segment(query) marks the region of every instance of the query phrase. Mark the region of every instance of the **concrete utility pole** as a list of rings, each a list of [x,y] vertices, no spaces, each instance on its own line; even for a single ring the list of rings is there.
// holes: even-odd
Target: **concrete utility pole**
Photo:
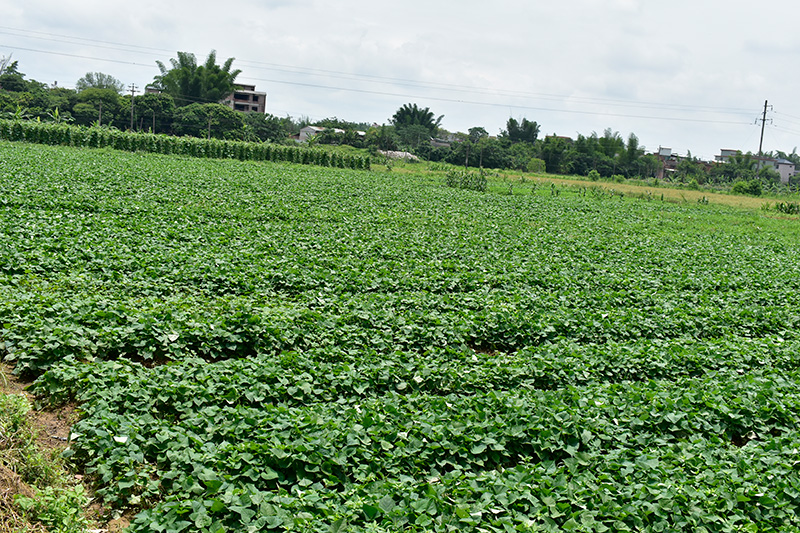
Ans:
[[[131,83],[129,87],[131,94],[131,103],[130,124],[130,128],[132,132],[134,128],[134,96],[137,91],[137,88],[135,84]]]
[[[759,156],[756,174],[756,178],[759,178],[760,172],[762,165],[762,157],[763,139],[766,121],[767,121],[766,115],[769,107],[767,99],[765,102],[762,116],[759,120],[762,122],[761,127],[761,133],[759,147],[758,158]]]

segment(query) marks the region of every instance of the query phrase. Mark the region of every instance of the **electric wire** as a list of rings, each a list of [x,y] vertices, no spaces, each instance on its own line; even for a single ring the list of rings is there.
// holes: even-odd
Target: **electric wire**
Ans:
[[[247,77],[243,80],[258,81],[319,89],[331,90],[415,99],[493,107],[505,107],[522,110],[539,111],[612,117],[699,123],[713,124],[746,125],[750,122],[727,120],[714,120],[695,118],[676,117],[672,116],[640,115],[568,109],[560,109],[537,106],[458,99],[432,96],[428,95],[423,96],[384,91],[380,91],[328,85],[273,79]],[[0,43],[0,47],[85,59],[95,60],[135,66],[149,67],[151,66],[138,63],[114,59],[100,58],[62,52],[56,52],[12,46]],[[203,100],[193,99],[199,103]]]
[[[567,100],[577,103],[587,103],[627,107],[709,112],[731,114],[752,112],[748,109],[680,104],[673,104],[661,102],[641,102],[571,95],[561,95],[492,89],[436,82],[423,82],[416,80],[352,73],[323,69],[309,68],[247,60],[239,60],[239,64],[257,69],[278,71],[286,73],[319,76],[377,83],[385,83],[431,89],[445,89],[451,91],[482,94],[493,96],[504,96],[562,101]],[[71,44],[79,44],[81,40],[93,47],[143,54],[154,51],[172,53],[166,49],[121,43],[6,27],[0,25],[0,34],[7,34],[19,37],[29,37],[56,42],[65,42]],[[93,57],[5,45],[1,46],[40,53],[46,53],[139,66],[150,66],[135,62]],[[281,83],[294,83],[284,80],[280,80]],[[444,101],[458,101],[451,98]]]

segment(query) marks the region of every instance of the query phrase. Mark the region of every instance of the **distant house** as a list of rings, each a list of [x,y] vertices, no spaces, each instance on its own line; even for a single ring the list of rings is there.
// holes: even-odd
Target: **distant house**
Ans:
[[[727,159],[738,154],[743,153],[739,150],[733,149],[721,149],[721,154],[714,157],[717,162],[727,162]]]
[[[771,168],[779,174],[781,183],[788,183],[792,177],[797,174],[796,165],[792,162],[785,159],[780,159],[751,155],[752,160],[758,162],[760,168]],[[720,155],[715,156],[716,162],[726,162],[732,156],[743,153],[739,150],[727,149],[722,149]]]
[[[235,91],[223,99],[219,103],[239,112],[253,112],[266,113],[266,109],[267,93],[255,91],[255,85],[236,85]],[[155,87],[149,85],[145,87],[145,93],[150,94],[160,94],[164,91]]]
[[[294,139],[299,142],[304,142],[314,137],[322,132],[331,129],[329,128],[309,125],[302,128],[299,133]],[[342,129],[332,128],[333,133],[343,134],[347,132]],[[363,138],[367,134],[363,131],[356,131],[356,136]]]
[[[267,94],[264,92],[259,92],[255,90],[255,85],[237,85],[235,91],[222,100],[220,103],[236,111],[245,112],[251,112],[266,113],[266,106]]]
[[[302,128],[299,133],[297,140],[300,142],[304,142],[320,133],[326,129],[322,127],[308,125]]]
[[[665,147],[659,147],[659,150],[654,154],[658,160],[662,163],[662,167],[656,172],[656,179],[662,179],[669,178],[676,170],[680,158],[677,154],[673,153],[671,148]]]
[[[762,157],[756,156],[752,158],[760,163],[760,168],[770,167],[774,169],[780,176],[781,183],[788,183],[790,180],[797,172],[795,164],[788,160]]]

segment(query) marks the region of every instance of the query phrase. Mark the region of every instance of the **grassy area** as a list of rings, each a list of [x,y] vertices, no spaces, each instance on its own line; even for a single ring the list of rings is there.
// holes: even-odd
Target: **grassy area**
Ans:
[[[799,194],[769,195],[757,197],[732,194],[703,189],[695,190],[663,182],[653,185],[645,185],[630,182],[592,181],[587,178],[578,176],[564,176],[548,174],[535,174],[504,170],[487,170],[486,174],[492,191],[499,193],[528,194],[533,186],[544,186],[548,187],[552,184],[569,189],[600,189],[642,199],[664,201],[676,203],[710,203],[746,209],[758,209],[769,208],[777,201],[797,202],[800,198]],[[444,164],[419,162],[394,161],[388,171],[385,165],[375,164],[373,170],[377,172],[387,171],[399,174],[416,175],[426,175],[443,179],[448,169],[462,168]],[[478,169],[470,169],[472,173]]]
[[[39,431],[34,427],[31,404],[24,394],[10,394],[0,393],[0,532],[21,532],[78,533],[87,529],[90,523],[85,514],[90,501],[83,487],[68,475],[66,466],[57,449],[46,451],[40,445]]]

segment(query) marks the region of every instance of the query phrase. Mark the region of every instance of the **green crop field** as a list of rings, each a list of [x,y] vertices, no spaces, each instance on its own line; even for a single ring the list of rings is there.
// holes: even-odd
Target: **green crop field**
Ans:
[[[797,531],[800,526],[800,223],[796,217],[770,218],[768,212],[694,203],[681,204],[540,187],[510,195],[449,188],[440,179],[417,175],[8,143],[0,145],[0,350],[20,374],[38,377],[33,389],[50,403],[77,400],[82,407],[66,454],[85,471],[108,506],[136,510],[132,531],[387,531]]]

